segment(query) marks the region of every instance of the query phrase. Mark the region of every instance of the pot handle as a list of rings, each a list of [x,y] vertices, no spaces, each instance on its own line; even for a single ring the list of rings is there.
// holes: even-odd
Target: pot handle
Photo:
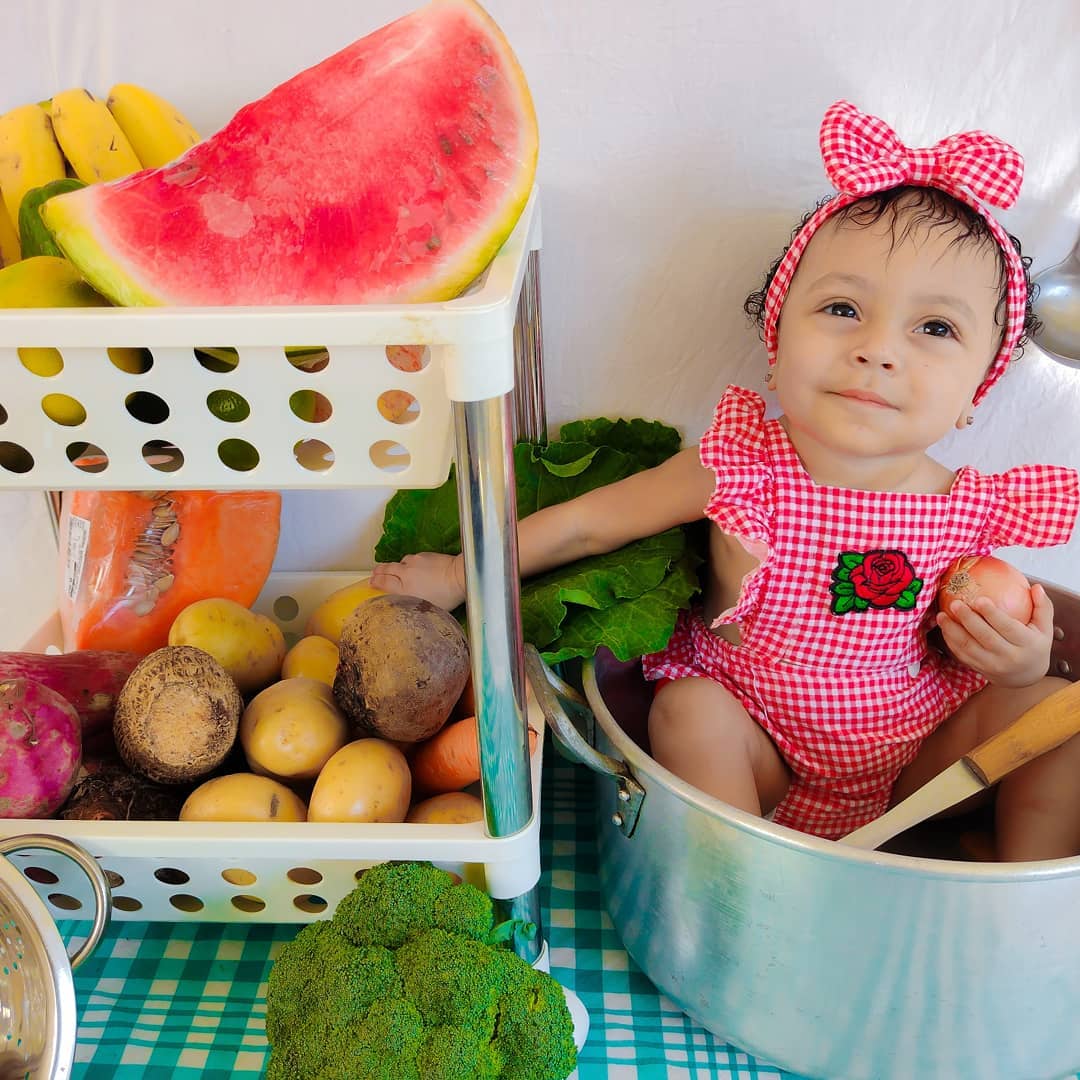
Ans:
[[[88,958],[97,946],[108,923],[111,907],[111,890],[105,874],[96,860],[81,846],[61,837],[44,834],[25,834],[0,840],[0,854],[27,848],[34,848],[50,850],[66,856],[79,865],[89,879],[95,896],[95,911],[92,927],[84,943],[73,953],[69,954],[70,967],[75,970]]]
[[[581,709],[588,709],[587,701],[547,666],[534,645],[525,643],[525,671],[547,723],[569,757],[576,762],[614,780],[616,784],[619,807],[612,816],[612,822],[628,837],[634,832],[646,792],[634,778],[627,765],[622,761],[597,751],[581,733],[568,714],[562,700],[568,700]]]

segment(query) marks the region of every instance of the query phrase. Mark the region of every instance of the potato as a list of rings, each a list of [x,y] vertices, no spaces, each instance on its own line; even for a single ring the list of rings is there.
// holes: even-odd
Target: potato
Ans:
[[[203,650],[213,656],[231,677],[244,696],[258,691],[278,678],[286,650],[284,637],[279,627],[268,617],[255,613],[237,602],[223,598],[207,598],[188,605],[178,614],[169,631],[169,645],[189,645]]]
[[[301,822],[306,820],[306,807],[302,799],[283,784],[270,778],[247,773],[238,773],[211,778],[191,792],[180,811],[179,821],[256,821]]]
[[[451,792],[433,796],[415,804],[410,810],[406,818],[406,822],[421,824],[461,824],[483,820],[484,816],[483,802],[478,796],[465,792]]]
[[[338,649],[335,643],[324,637],[317,635],[309,635],[300,639],[285,655],[281,669],[281,678],[308,677],[319,680],[332,687],[338,661]]]
[[[346,744],[331,757],[318,775],[309,800],[308,820],[326,822],[403,822],[407,814],[411,798],[411,777],[406,759],[400,750],[385,740],[374,738],[365,738]]]
[[[361,604],[344,625],[339,644],[339,662],[333,688],[335,700],[352,723],[355,733],[405,742],[418,742],[439,730],[445,724],[469,677],[469,649],[463,630],[448,611],[420,598],[387,593]]]
[[[305,634],[309,636],[315,635],[326,638],[336,645],[339,641],[343,625],[359,605],[372,597],[386,595],[383,591],[369,585],[369,578],[365,577],[334,592],[313,610],[306,625]]]
[[[317,679],[299,676],[275,683],[263,690],[250,701],[240,718],[239,735],[251,771],[288,783],[314,779],[330,757],[348,741],[348,722],[334,702],[330,687]]]

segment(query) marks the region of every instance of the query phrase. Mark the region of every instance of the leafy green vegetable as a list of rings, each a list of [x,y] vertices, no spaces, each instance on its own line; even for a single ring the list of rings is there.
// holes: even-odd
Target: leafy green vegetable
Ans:
[[[521,595],[524,640],[534,643],[548,662],[591,656],[601,645],[610,648],[622,661],[662,648],[670,636],[677,613],[699,589],[696,572],[703,559],[691,527],[680,527],[633,542],[614,552],[579,560],[523,582]],[[559,439],[544,446],[521,442],[513,448],[518,519],[661,463],[680,449],[678,431],[658,422],[600,418],[572,422],[562,427]],[[454,471],[445,484],[431,491],[399,491],[386,504],[382,536],[374,552],[377,561],[396,561],[406,554],[425,550],[457,555],[462,550]]]

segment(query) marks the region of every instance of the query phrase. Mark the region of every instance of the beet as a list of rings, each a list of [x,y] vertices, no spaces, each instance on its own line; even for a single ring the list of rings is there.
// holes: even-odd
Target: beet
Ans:
[[[80,777],[57,816],[65,820],[178,820],[180,809],[189,789],[162,785],[133,774],[121,764],[106,763]]]
[[[113,730],[116,747],[130,770],[159,783],[180,784],[201,778],[216,769],[232,750],[244,704],[234,681],[210,654],[191,645],[163,646],[142,659],[119,695]]]
[[[61,694],[40,683],[23,678],[0,681],[0,818],[41,818],[49,816],[64,803],[78,774],[81,758],[81,726],[78,712]]]
[[[59,693],[74,706],[79,715],[84,735],[111,730],[116,700],[125,682],[140,660],[142,655],[133,652],[86,650],[62,654],[49,654],[29,652],[0,652],[0,681],[18,678],[31,679]]]

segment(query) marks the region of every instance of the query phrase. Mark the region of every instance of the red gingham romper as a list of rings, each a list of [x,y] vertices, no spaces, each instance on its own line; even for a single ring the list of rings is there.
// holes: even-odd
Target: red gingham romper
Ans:
[[[791,788],[773,815],[775,822],[835,840],[884,812],[897,775],[915,756],[924,739],[986,682],[981,676],[926,645],[927,613],[934,603],[938,577],[952,560],[964,554],[986,554],[1004,545],[1049,546],[1068,541],[1080,506],[1080,486],[1075,469],[1031,464],[988,476],[966,467],[959,470],[948,494],[866,491],[817,485],[808,475],[779,421],[765,419],[765,401],[752,391],[729,386],[699,447],[701,462],[716,473],[716,487],[704,513],[716,525],[765,557],[744,579],[736,606],[722,613],[716,623],[738,623],[743,644],[735,646],[706,628],[700,609],[682,613],[666,649],[642,658],[647,678],[709,676],[725,687],[769,734],[792,772]]]

